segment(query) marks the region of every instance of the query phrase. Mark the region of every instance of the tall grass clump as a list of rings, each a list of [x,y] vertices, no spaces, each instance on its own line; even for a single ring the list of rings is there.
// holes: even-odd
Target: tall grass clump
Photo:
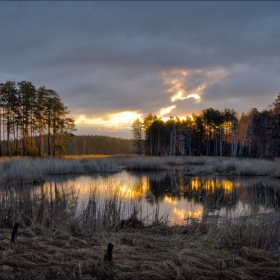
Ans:
[[[263,249],[272,252],[276,252],[280,245],[279,235],[280,233],[280,218],[272,214],[263,214],[263,215],[243,217],[244,218],[227,218],[223,220],[216,220],[216,222],[212,221],[208,229],[207,235],[205,236],[211,243],[215,248],[232,248],[239,249],[245,246],[248,246],[254,248]]]
[[[280,177],[280,164],[279,160],[251,159],[246,159],[223,157],[208,157],[205,156],[201,157],[169,157],[167,163],[170,165],[187,165],[186,170],[188,170],[191,175],[222,175],[255,176],[261,176]]]
[[[200,157],[184,156],[186,157],[168,157],[165,163],[173,166],[184,165],[191,175],[222,175],[255,176],[261,176],[280,177],[280,162],[278,159],[272,160],[259,159],[255,159],[220,157],[208,157],[204,156]]]
[[[251,159],[241,159],[236,166],[236,173],[237,175],[256,176],[266,176],[279,177],[280,175],[280,164],[276,161],[269,160]]]
[[[122,158],[120,159],[120,163],[123,167],[124,169],[129,170],[133,170],[152,171],[166,170],[168,167],[166,163],[167,158],[163,157],[148,157],[145,156],[141,157],[130,157]]]
[[[35,187],[27,186],[23,189],[19,187],[17,188],[10,186],[0,188],[0,225],[11,227],[15,222],[19,222],[24,228],[31,226],[41,233],[48,235],[55,235],[56,232],[61,233],[84,236],[98,232],[112,231],[121,225],[121,220],[126,220],[132,217],[136,218],[139,212],[139,208],[136,202],[129,200],[123,201],[118,194],[116,189],[111,191],[109,187],[110,193],[100,194],[97,188],[93,188],[84,200],[79,199],[79,193],[72,187],[59,187],[54,183],[49,186]]]
[[[6,183],[10,182],[17,183],[31,183],[44,181],[45,177],[48,175],[61,175],[80,174],[84,174],[96,172],[116,172],[120,170],[117,162],[110,160],[106,158],[93,158],[85,160],[66,159],[48,158],[13,158],[9,159],[2,159],[0,162],[0,182]]]
[[[225,157],[209,157],[203,156],[199,157],[189,156],[153,157],[145,156],[137,157],[130,156],[126,157],[119,157],[119,164],[123,169],[132,170],[154,171],[167,169],[171,167],[184,166],[189,173],[189,175],[216,175],[261,176],[280,177],[280,164],[278,160],[250,159],[245,159]]]
[[[209,157],[203,156],[171,156],[166,158],[166,162],[170,165],[205,165],[206,161],[210,158]]]

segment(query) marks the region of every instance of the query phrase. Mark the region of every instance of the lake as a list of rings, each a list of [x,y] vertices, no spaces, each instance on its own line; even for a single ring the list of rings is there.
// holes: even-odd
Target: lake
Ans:
[[[99,202],[99,208],[103,205],[106,200],[116,198],[122,206],[123,211],[128,211],[123,215],[128,217],[134,207],[139,210],[139,216],[147,222],[157,219],[167,219],[170,225],[175,224],[185,224],[194,219],[199,220],[203,218],[219,217],[220,219],[227,218],[237,218],[245,216],[271,213],[279,211],[280,201],[280,180],[263,177],[236,177],[232,178],[226,177],[193,177],[185,176],[184,168],[175,168],[167,171],[153,172],[133,172],[123,171],[118,173],[108,174],[100,174],[77,176],[59,176],[47,178],[46,182],[35,186],[34,192],[39,196],[45,196],[51,199],[62,197],[69,203],[69,209],[75,209],[76,212],[82,211],[83,207],[87,205],[90,197],[94,196],[95,200]]]

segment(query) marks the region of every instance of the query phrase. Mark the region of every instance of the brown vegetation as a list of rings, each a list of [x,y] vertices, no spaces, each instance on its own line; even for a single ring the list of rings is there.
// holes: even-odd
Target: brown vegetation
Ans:
[[[0,166],[3,171],[0,198],[0,279],[174,279],[280,279],[280,217],[278,213],[235,218],[208,217],[204,215],[202,221],[194,221],[184,226],[166,226],[168,221],[149,216],[149,224],[134,204],[125,205],[115,196],[99,201],[94,190],[89,196],[88,201],[77,210],[77,199],[73,194],[53,186],[49,198],[40,187],[37,191],[17,182],[30,179],[37,169],[42,171],[42,179],[47,174],[64,174],[70,171],[74,172],[85,171],[84,166],[91,167],[101,165],[97,168],[110,170],[107,165],[126,168],[129,161],[139,164],[143,161],[155,165],[157,160],[164,166],[183,164],[195,168],[211,167],[230,174],[240,164],[248,164],[248,170],[266,170],[270,168],[278,168],[278,161],[263,161],[259,163],[255,161],[232,159],[184,157],[157,158],[115,157],[111,159],[97,159],[85,158],[60,160],[52,159],[24,159],[2,160]],[[11,235],[13,227],[16,222],[20,224],[15,242],[11,242]],[[108,260],[108,242],[113,245],[112,254]],[[4,180],[11,176],[9,185],[3,184]],[[107,251],[107,258],[103,258]]]
[[[186,171],[186,175],[219,175],[242,176],[266,176],[280,178],[280,163],[278,159],[272,160],[245,159],[221,157],[193,157],[189,156],[175,157],[153,157],[121,156],[101,157],[93,156],[69,157],[63,159],[49,158],[2,158],[0,161],[0,184],[3,185],[8,182],[19,183],[31,183],[44,181],[46,176],[53,175],[87,174],[101,172],[117,172],[122,169],[131,170],[153,171],[166,170],[173,166],[184,166]]]
[[[196,225],[191,225],[185,228],[179,227],[169,228],[157,225],[152,227],[137,229],[128,228],[114,233],[93,234],[89,236],[74,237],[70,234],[63,232],[51,237],[47,236],[42,233],[38,234],[34,226],[19,230],[19,237],[17,243],[11,243],[9,239],[10,229],[0,229],[1,242],[0,249],[0,279],[7,279],[146,279],[280,279],[279,257],[261,249],[245,246],[233,248],[224,246],[220,247],[214,247],[208,237],[208,228]],[[103,258],[108,242],[114,243],[113,262],[108,262]]]
[[[280,242],[279,238],[280,222],[279,215],[265,215],[236,219],[205,218],[200,222],[195,220],[186,226],[169,226],[156,220],[151,225],[137,218],[138,211],[134,208],[128,209],[123,205],[119,204],[117,198],[104,201],[99,205],[93,193],[79,215],[74,213],[71,209],[71,198],[55,189],[52,201],[47,201],[45,197],[37,201],[37,196],[23,195],[20,201],[15,197],[3,196],[1,200],[0,259],[0,279],[157,279],[280,279],[280,273]],[[16,242],[11,242],[10,238],[14,221],[18,221],[20,225]],[[112,245],[111,250],[108,257],[108,243]],[[130,216],[126,216],[129,209]]]

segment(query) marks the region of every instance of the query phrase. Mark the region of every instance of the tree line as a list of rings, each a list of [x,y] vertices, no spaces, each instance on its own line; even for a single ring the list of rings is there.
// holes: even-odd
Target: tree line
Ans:
[[[58,156],[65,153],[65,146],[67,142],[72,141],[75,124],[73,119],[66,116],[70,113],[67,108],[63,103],[58,93],[52,89],[48,89],[43,86],[36,88],[30,81],[23,81],[16,83],[13,81],[8,81],[5,83],[0,83],[0,156],[42,156],[46,155],[51,156]]]
[[[139,155],[163,156],[167,155],[218,156],[243,157],[241,156],[254,157],[271,158],[280,156],[280,93],[271,108],[259,111],[255,108],[251,109],[247,114],[243,114],[239,117],[236,111],[232,109],[225,109],[221,111],[211,108],[203,110],[198,114],[194,113],[182,121],[177,117],[170,117],[166,122],[155,115],[150,114],[142,120],[138,119],[133,122],[132,127],[132,133],[135,146]]]
[[[119,154],[135,154],[136,150],[134,145],[133,140],[118,138],[106,136],[100,136],[85,135],[81,136],[75,136],[72,142],[68,142],[66,146],[66,150],[67,154],[75,155],[96,154],[112,155]]]

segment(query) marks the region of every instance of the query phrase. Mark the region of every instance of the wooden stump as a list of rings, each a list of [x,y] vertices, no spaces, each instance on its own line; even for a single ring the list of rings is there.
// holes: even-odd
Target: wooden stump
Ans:
[[[104,256],[104,260],[110,262],[112,262],[113,258],[112,253],[113,248],[113,244],[111,243],[108,244],[107,252]]]
[[[20,224],[16,222],[14,225],[13,230],[11,236],[11,242],[16,242],[18,232],[18,228]]]

